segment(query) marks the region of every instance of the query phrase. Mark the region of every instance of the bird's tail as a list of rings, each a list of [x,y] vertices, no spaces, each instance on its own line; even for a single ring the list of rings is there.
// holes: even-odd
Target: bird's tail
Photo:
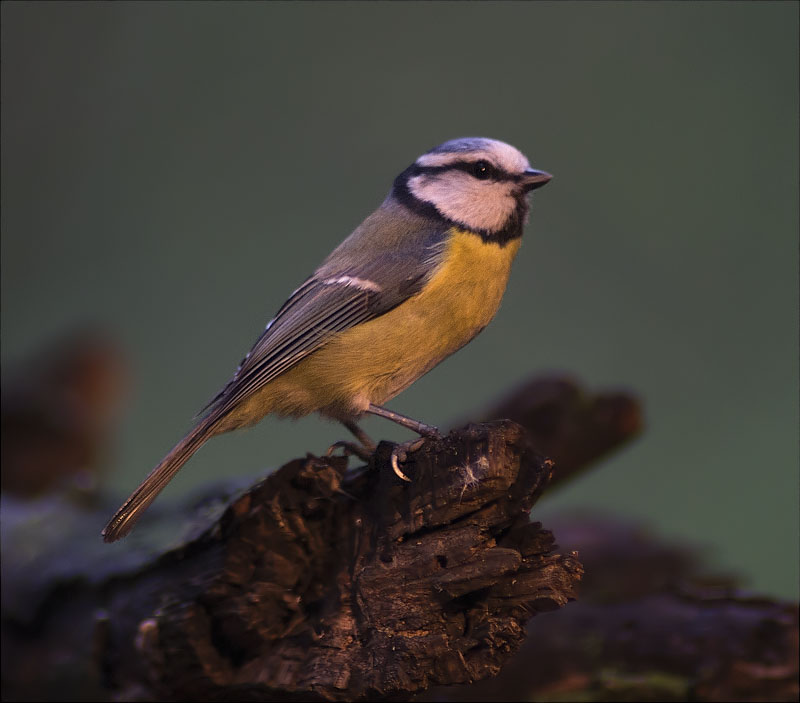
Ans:
[[[126,536],[132,529],[141,515],[191,456],[214,434],[214,426],[218,418],[213,413],[198,422],[190,432],[169,452],[122,505],[103,530],[101,534],[105,542],[114,542]]]

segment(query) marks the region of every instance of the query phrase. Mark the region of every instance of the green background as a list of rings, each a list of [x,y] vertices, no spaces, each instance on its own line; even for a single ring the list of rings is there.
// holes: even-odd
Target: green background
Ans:
[[[115,490],[128,492],[187,428],[193,415],[218,389],[291,290],[385,195],[395,175],[428,148],[448,138],[478,134],[508,140],[556,178],[534,196],[532,218],[501,311],[485,333],[390,404],[393,408],[437,425],[483,406],[535,371],[566,370],[594,388],[631,388],[645,400],[648,430],[636,443],[537,507],[538,515],[579,508],[641,519],[662,535],[700,544],[711,565],[744,574],[748,585],[770,594],[798,597],[798,5],[794,3],[679,3],[25,4],[2,4],[2,356],[4,368],[81,323],[95,321],[109,328],[128,348],[136,387],[116,448]],[[253,430],[215,439],[167,489],[173,495],[220,473],[254,474],[342,438],[343,430],[313,416],[296,423],[269,419]],[[400,439],[408,436],[388,423],[371,419],[365,426],[375,437]]]

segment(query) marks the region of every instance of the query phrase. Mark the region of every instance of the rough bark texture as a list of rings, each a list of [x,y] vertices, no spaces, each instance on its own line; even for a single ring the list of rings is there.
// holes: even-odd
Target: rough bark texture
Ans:
[[[513,656],[497,678],[465,687],[436,688],[425,694],[421,700],[440,701],[525,700],[546,701],[798,701],[798,604],[778,602],[737,589],[731,578],[705,575],[701,560],[686,546],[665,545],[637,526],[604,518],[555,520],[553,526],[563,547],[579,545],[586,575],[581,584],[579,600],[563,610],[537,618],[531,634],[519,652]]]
[[[343,458],[294,460],[231,502],[221,517],[197,536],[156,559],[129,563],[135,571],[111,571],[87,589],[74,585],[65,601],[48,594],[47,601],[62,616],[65,605],[95,620],[94,642],[103,685],[124,700],[229,700],[283,698],[353,699],[412,693],[434,684],[466,683],[495,674],[525,638],[525,623],[536,613],[560,607],[573,597],[582,569],[575,556],[554,554],[552,535],[529,519],[530,508],[550,477],[552,463],[534,452],[523,429],[511,422],[472,426],[425,444],[403,465],[413,481],[401,483],[388,466],[391,445],[381,444],[371,467],[347,474]],[[56,621],[47,613],[48,627]]]
[[[374,468],[347,476],[344,461],[311,458],[292,462],[233,502],[215,525],[196,540],[164,556],[132,582],[111,589],[105,624],[103,666],[108,682],[125,698],[242,700],[293,695],[303,698],[348,699],[418,691],[434,683],[466,682],[492,675],[522,642],[528,617],[558,607],[573,599],[581,568],[575,557],[552,554],[553,536],[528,519],[528,511],[549,478],[551,463],[533,452],[522,429],[511,422],[471,427],[439,441],[426,442],[406,466],[414,480],[406,485],[395,478],[388,464],[389,447],[383,444]]]

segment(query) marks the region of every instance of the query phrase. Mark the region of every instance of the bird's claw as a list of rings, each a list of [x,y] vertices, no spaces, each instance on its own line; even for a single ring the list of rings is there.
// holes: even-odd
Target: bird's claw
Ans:
[[[407,459],[409,454],[417,450],[423,445],[425,438],[421,437],[417,439],[397,445],[393,448],[390,459],[391,466],[395,474],[404,481],[410,482],[410,479],[403,473],[399,467],[399,463],[404,463]]]
[[[364,461],[369,461],[371,454],[366,448],[354,442],[342,441],[337,441],[328,448],[325,454],[326,458],[332,456],[337,449],[343,449],[343,456],[356,456]]]

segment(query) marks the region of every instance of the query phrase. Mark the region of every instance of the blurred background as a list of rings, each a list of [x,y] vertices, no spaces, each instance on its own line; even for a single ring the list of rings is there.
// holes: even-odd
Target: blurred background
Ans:
[[[483,408],[533,373],[565,370],[593,388],[620,388],[635,391],[645,402],[647,430],[634,444],[536,506],[536,518],[584,510],[639,519],[663,536],[699,544],[712,567],[740,574],[748,586],[772,596],[798,597],[798,9],[797,3],[244,3],[4,3],[2,7],[2,360],[4,385],[22,362],[84,324],[104,330],[125,350],[132,389],[108,466],[111,488],[124,497],[188,428],[192,417],[226,380],[287,295],[383,199],[395,175],[424,151],[449,138],[479,134],[508,141],[556,178],[533,198],[532,217],[502,308],[485,333],[389,404],[392,408],[441,426]],[[222,475],[258,475],[308,451],[320,453],[345,431],[317,417],[294,422],[269,419],[251,431],[219,437],[204,447],[166,491],[173,496]],[[405,439],[404,431],[378,419],[364,423],[374,438]]]

